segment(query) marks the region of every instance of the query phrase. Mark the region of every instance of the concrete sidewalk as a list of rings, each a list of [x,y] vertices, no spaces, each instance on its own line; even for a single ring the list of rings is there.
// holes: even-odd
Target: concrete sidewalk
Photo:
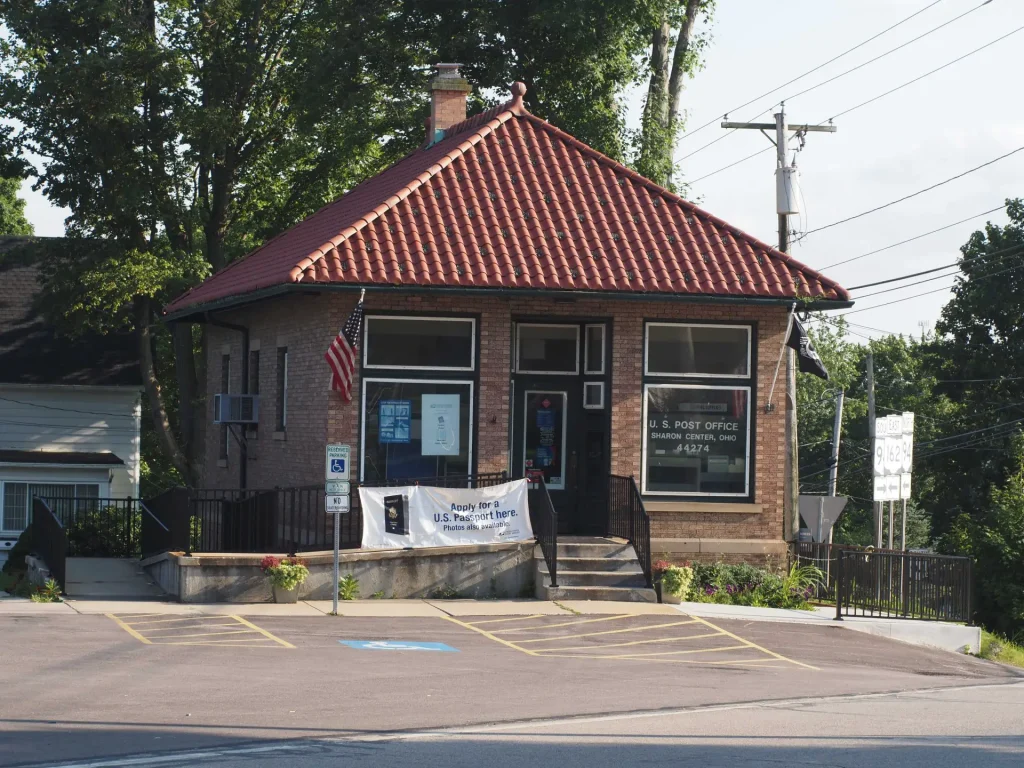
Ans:
[[[842,621],[835,621],[835,608],[819,607],[809,611],[778,609],[704,603],[685,602],[673,607],[682,613],[712,620],[719,619],[763,622],[792,623],[832,627],[862,632],[922,646],[938,648],[955,652],[963,652],[965,648],[975,654],[980,653],[981,628],[944,622],[866,617],[844,617]]]

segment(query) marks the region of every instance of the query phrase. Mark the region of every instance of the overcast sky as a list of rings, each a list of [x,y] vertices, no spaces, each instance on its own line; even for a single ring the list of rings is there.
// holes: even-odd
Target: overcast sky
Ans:
[[[812,133],[798,159],[806,208],[792,228],[813,229],[895,200],[1024,146],[1024,99],[1020,98],[1019,76],[1024,62],[1024,30],[923,80],[836,120],[837,134]],[[982,0],[942,0],[910,21],[826,67],[738,111],[734,108],[822,63],[928,5],[934,0],[719,0],[705,66],[683,95],[691,130],[729,111],[731,121],[770,121],[778,101],[858,65],[982,4]],[[888,209],[811,235],[791,248],[795,257],[819,269],[1002,205],[1007,197],[1024,196],[1024,156],[1024,152]],[[787,122],[817,123],[946,63],[1024,24],[1023,0],[996,0],[895,53],[807,94],[786,100]],[[773,152],[768,152],[692,185],[689,195],[709,211],[768,242],[777,243]],[[1007,217],[1000,211],[902,246],[824,272],[847,287],[955,262],[964,241],[988,219],[1002,225]],[[758,131],[737,131],[704,150],[699,148],[727,132],[716,123],[680,140],[678,155],[685,178],[695,180],[769,145]],[[946,290],[848,316],[854,332],[876,337],[877,330],[919,334],[921,321],[932,327],[949,295]],[[60,236],[66,212],[54,208],[26,184],[27,212],[39,235]],[[951,285],[951,277],[860,300],[856,310]],[[639,90],[629,95],[629,114],[635,123],[642,95]],[[856,291],[859,296],[882,289]]]

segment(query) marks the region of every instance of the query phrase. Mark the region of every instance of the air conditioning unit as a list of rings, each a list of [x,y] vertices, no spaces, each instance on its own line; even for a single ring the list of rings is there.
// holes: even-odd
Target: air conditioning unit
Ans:
[[[259,395],[251,394],[225,394],[214,394],[214,424],[258,424],[259,410]]]

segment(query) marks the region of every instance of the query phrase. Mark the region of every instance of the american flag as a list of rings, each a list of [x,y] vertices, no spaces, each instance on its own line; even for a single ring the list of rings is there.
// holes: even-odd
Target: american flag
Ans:
[[[325,354],[325,358],[332,371],[332,389],[341,393],[346,401],[351,401],[351,389],[353,377],[358,365],[358,346],[364,315],[364,290],[355,308],[346,321],[342,330],[333,341]]]

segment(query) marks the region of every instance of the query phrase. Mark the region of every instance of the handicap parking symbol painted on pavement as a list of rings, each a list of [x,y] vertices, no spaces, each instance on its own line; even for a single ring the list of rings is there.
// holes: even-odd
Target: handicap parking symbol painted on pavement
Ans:
[[[341,644],[355,649],[364,650],[416,651],[459,652],[457,649],[443,643],[431,642],[377,640],[373,641],[365,640],[338,640]]]

